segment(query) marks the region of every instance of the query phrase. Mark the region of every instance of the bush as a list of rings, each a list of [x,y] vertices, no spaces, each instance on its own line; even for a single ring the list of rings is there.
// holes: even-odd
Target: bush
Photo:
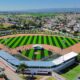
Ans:
[[[2,78],[6,75],[3,74],[1,76],[0,74],[0,78]]]

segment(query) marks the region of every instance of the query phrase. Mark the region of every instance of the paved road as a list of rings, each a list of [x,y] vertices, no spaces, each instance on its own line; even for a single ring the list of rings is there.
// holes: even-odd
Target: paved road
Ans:
[[[6,74],[9,79],[10,80],[23,80],[14,72],[7,66],[2,62],[0,60],[0,67],[6,68],[5,69],[4,73]]]

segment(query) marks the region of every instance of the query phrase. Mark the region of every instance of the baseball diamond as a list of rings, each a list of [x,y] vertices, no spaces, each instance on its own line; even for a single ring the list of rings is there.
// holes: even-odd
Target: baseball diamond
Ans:
[[[79,42],[79,40],[78,39],[74,39],[66,37],[55,36],[51,36],[37,35],[28,35],[24,36],[21,36],[11,37],[0,39],[0,43],[3,44],[9,48],[15,49],[15,48],[23,46],[27,46],[31,44],[35,45],[38,44],[42,44],[43,46],[43,44],[57,47],[63,49],[65,49]],[[49,57],[55,53],[56,52],[51,51],[48,49],[41,50],[37,50],[37,51],[36,53],[34,49],[28,49],[30,50],[25,49],[27,50],[21,50],[20,54],[21,52],[21,56],[22,55],[31,60],[40,60],[44,58]],[[58,56],[57,52],[56,55],[57,56]]]

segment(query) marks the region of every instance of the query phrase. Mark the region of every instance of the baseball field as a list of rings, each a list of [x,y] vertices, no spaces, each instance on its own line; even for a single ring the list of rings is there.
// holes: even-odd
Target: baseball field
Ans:
[[[11,37],[0,39],[0,43],[5,45],[9,47],[10,48],[14,49],[20,46],[22,46],[26,45],[26,46],[30,44],[45,44],[58,47],[59,48],[60,48],[64,49],[69,47],[75,45],[75,44],[80,42],[80,40],[67,37],[54,36],[50,36],[36,35],[26,35],[28,36],[23,36]],[[26,56],[26,57],[31,59],[32,60],[41,60],[43,58],[51,56],[53,53],[48,50],[45,49],[42,51],[39,50],[35,52],[34,49],[28,49],[30,50],[25,50],[21,51],[22,55]],[[80,66],[76,66],[76,67],[72,69],[73,68],[67,70],[71,70],[61,75],[63,76],[69,80],[74,80],[78,77],[76,77],[79,73],[78,68],[79,70]],[[76,46],[75,48],[77,48]],[[54,56],[56,56],[55,54]]]
[[[78,39],[66,38],[67,37],[54,36],[50,36],[36,35],[31,35],[33,36],[27,35],[29,36],[24,36],[10,37],[4,39],[0,39],[0,43],[1,43],[7,46],[8,47],[13,49],[21,46],[32,44],[45,44],[58,47],[58,48],[62,48],[63,49],[67,48],[79,42],[80,42]],[[46,50],[44,49],[43,51],[39,51],[39,50],[36,52],[34,50],[35,49],[28,49],[30,50],[25,50],[21,51],[21,54],[25,56],[29,59],[34,60],[40,60],[46,57],[48,57],[52,55],[53,54],[55,54],[49,51],[50,50]],[[58,55],[57,54],[55,55],[54,56],[54,57]],[[36,54],[34,53],[38,53]]]
[[[79,42],[80,42],[78,39],[66,38],[66,37],[52,36],[44,36],[38,35],[40,36],[22,36],[14,37],[10,38],[0,39],[0,43],[1,43],[9,47],[10,48],[15,48],[21,46],[32,44],[46,44],[58,47],[63,49],[71,46]]]

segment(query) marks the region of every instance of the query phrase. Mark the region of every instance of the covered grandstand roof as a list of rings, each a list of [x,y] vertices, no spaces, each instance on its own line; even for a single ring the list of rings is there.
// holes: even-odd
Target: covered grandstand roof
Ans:
[[[8,62],[14,65],[19,65],[20,63],[20,61],[11,55],[9,53],[2,50],[0,50],[0,57],[4,59]]]
[[[14,65],[20,65],[21,63],[25,63],[27,66],[32,67],[49,67],[58,65],[63,63],[64,62],[65,62],[77,56],[78,54],[74,52],[71,52],[65,55],[53,60],[54,61],[21,61],[16,58],[8,53],[2,50],[0,52],[0,57],[4,59],[8,62]]]
[[[22,61],[22,63],[24,63],[29,66],[33,67],[37,66],[35,67],[49,67],[54,65],[54,63],[53,65],[51,61],[24,61],[26,62]]]
[[[54,63],[52,64],[58,65],[64,62],[73,58],[77,56],[78,54],[74,52],[70,52],[70,53],[64,55],[52,61]]]

